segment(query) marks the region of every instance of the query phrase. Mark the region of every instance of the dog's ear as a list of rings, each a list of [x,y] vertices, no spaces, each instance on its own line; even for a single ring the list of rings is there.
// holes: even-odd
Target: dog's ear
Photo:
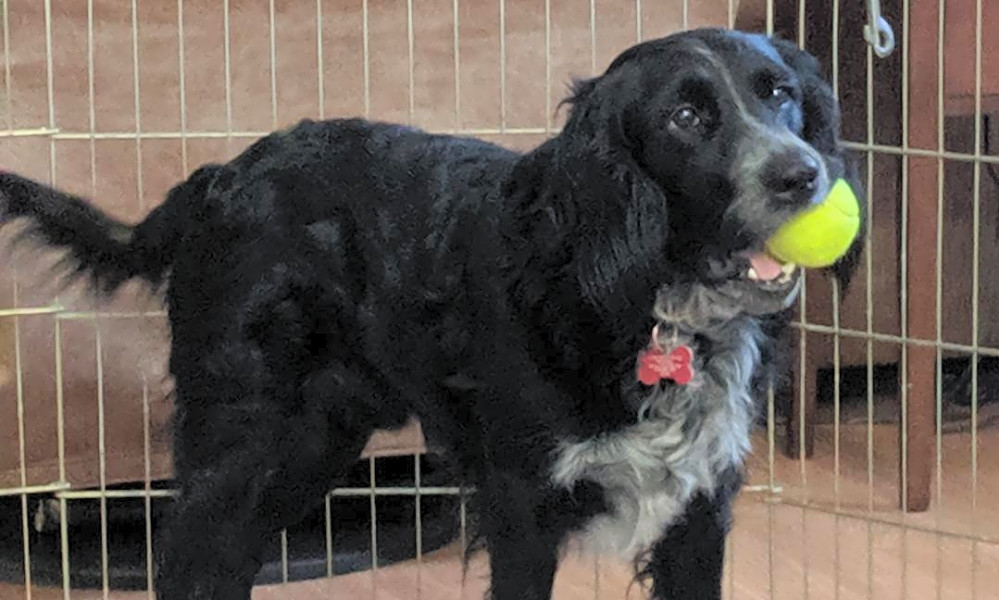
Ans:
[[[536,240],[531,248],[544,250],[545,259],[553,262],[545,269],[553,273],[573,273],[579,285],[579,293],[602,313],[613,314],[637,303],[637,296],[646,304],[653,301],[656,285],[660,284],[667,227],[667,205],[662,190],[636,162],[624,130],[624,108],[635,96],[634,90],[628,89],[629,80],[615,73],[575,82],[567,99],[562,103],[570,109],[567,121],[555,143],[545,144],[521,159],[512,174],[518,205],[520,230],[509,235]],[[537,293],[551,289],[551,282],[547,282]]]
[[[863,252],[866,236],[866,204],[864,191],[861,185],[856,160],[844,150],[840,142],[840,114],[839,103],[823,74],[819,62],[812,54],[799,49],[796,45],[785,40],[773,38],[772,42],[783,60],[798,76],[802,90],[803,126],[802,137],[817,150],[827,157],[841,169],[832,176],[844,178],[849,183],[860,203],[861,217],[861,226],[856,240],[844,256],[829,269],[844,290],[848,287]]]
[[[571,158],[579,167],[572,171],[573,184],[580,192],[573,195],[571,212],[575,213],[577,229],[573,237],[575,271],[584,297],[611,315],[639,303],[652,302],[656,288],[663,280],[663,257],[666,246],[668,215],[667,203],[662,191],[634,161],[624,149],[593,146],[579,148],[581,152]]]
[[[858,162],[850,153],[846,153],[843,159],[845,172],[843,176],[853,190],[858,200],[860,212],[860,227],[856,239],[843,257],[830,267],[830,271],[839,282],[842,290],[845,293],[849,287],[851,281],[862,256],[867,236],[867,201],[858,170]]]

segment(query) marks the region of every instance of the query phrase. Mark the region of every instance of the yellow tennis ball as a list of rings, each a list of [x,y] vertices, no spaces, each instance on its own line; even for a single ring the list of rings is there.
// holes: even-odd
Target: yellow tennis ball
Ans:
[[[824,201],[806,210],[780,227],[766,244],[768,252],[778,259],[808,268],[828,267],[845,254],[856,237],[860,227],[860,210],[858,201],[846,180],[837,179]]]

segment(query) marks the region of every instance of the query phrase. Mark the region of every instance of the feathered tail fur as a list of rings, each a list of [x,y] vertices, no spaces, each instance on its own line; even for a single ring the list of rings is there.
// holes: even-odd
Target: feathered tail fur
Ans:
[[[140,278],[155,286],[162,284],[168,275],[177,250],[221,166],[207,165],[194,172],[189,179],[173,188],[163,203],[149,213],[145,220],[134,226],[123,223],[111,217],[86,200],[57,190],[35,181],[10,173],[0,173],[0,227],[14,220],[27,219],[27,227],[20,237],[39,242],[44,245],[68,250],[66,261],[71,276],[87,276],[96,292],[107,296],[129,279]]]

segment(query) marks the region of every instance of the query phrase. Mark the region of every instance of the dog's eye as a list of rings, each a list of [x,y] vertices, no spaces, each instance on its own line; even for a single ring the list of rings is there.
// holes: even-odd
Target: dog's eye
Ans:
[[[786,85],[776,85],[771,92],[771,98],[781,104],[790,101],[793,96],[793,91],[791,87]]]
[[[701,119],[695,108],[689,105],[683,105],[672,112],[670,119],[670,126],[682,130],[686,130],[698,127],[701,123]]]

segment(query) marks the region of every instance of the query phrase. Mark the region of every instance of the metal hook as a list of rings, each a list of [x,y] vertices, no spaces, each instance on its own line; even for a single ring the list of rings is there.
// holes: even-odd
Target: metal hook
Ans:
[[[884,58],[890,55],[895,49],[895,39],[893,31],[888,21],[881,16],[880,0],[868,0],[868,22],[863,31],[865,40],[871,45],[875,54],[880,58]]]

